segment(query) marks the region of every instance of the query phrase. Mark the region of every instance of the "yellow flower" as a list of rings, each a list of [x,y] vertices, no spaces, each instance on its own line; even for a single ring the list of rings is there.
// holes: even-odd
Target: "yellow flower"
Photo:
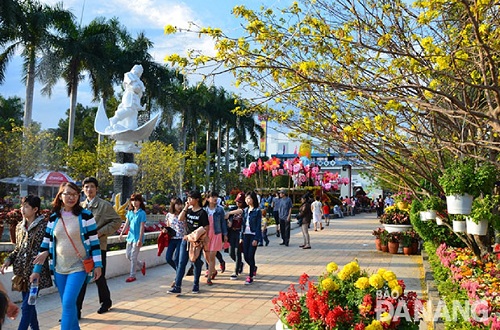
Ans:
[[[339,289],[339,285],[329,277],[324,279],[321,282],[321,284],[324,290],[331,291],[335,291]]]
[[[383,268],[379,268],[381,269],[378,269],[377,274],[381,275],[382,277],[383,275],[387,270]]]
[[[394,272],[390,271],[387,271],[382,274],[382,275],[385,280],[388,281],[388,282],[396,279],[396,276]]]
[[[383,327],[380,321],[376,320],[373,320],[371,324],[367,326],[366,326],[365,330],[383,330]]]
[[[338,265],[334,262],[330,262],[327,266],[326,268],[328,273],[330,273],[334,272],[338,270]]]
[[[380,315],[380,322],[383,323],[387,324],[388,325],[390,324],[392,319],[391,315],[387,312],[385,312]],[[373,322],[372,323],[373,325]]]
[[[395,298],[401,296],[403,292],[403,290],[401,286],[398,285],[393,288],[392,287],[391,296]]]
[[[389,288],[393,289],[394,287],[399,286],[399,284],[397,280],[395,278],[394,280],[388,281],[388,284]]]
[[[360,270],[358,263],[355,261],[353,261],[344,266],[342,270],[340,271],[338,275],[339,279],[344,280],[348,278],[352,275],[359,272]]]
[[[366,277],[361,277],[355,282],[354,286],[359,289],[364,290],[362,289],[366,289],[370,286],[369,279]]]
[[[370,276],[369,280],[369,284],[373,287],[377,289],[383,288],[382,287],[384,283],[384,280],[381,275],[377,274],[374,274]]]

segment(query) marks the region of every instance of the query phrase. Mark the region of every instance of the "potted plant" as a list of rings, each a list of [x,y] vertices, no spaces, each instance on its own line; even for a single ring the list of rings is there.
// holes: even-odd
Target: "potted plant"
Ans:
[[[273,309],[278,319],[275,329],[419,329],[419,317],[423,312],[423,301],[419,299],[416,292],[406,292],[404,281],[398,278],[394,272],[380,268],[373,274],[361,268],[357,261],[352,261],[340,269],[333,261],[326,266],[326,271],[318,277],[317,282],[313,282],[313,277],[303,273],[298,284],[292,284],[285,290],[279,292],[278,296],[272,299]],[[403,317],[393,313],[383,313],[384,321],[380,322],[380,305],[393,311],[402,306],[415,306],[415,309],[411,308],[412,313],[405,313]],[[380,292],[388,294],[381,297]]]
[[[383,252],[388,252],[388,245],[389,237],[389,233],[388,231],[384,229],[380,234],[380,238],[381,250]]]
[[[450,215],[450,217],[452,220],[453,231],[456,232],[466,232],[466,220],[464,215]]]
[[[412,254],[412,245],[413,239],[412,230],[409,231],[401,233],[401,238],[400,242],[403,248],[403,252],[405,255],[409,255]]]
[[[426,198],[425,198],[422,204],[424,211],[424,215],[420,217],[422,221],[435,220],[437,211],[441,211],[444,207],[443,202],[439,197],[435,196],[430,196]]]
[[[469,158],[453,163],[445,169],[442,175],[437,179],[443,189],[447,197],[448,214],[469,214],[471,211],[472,199],[482,194],[490,194],[497,179],[498,171],[494,165],[485,163],[477,167],[475,159]]]
[[[384,228],[380,228],[380,227],[378,228],[372,232],[372,236],[373,234],[375,237],[375,241],[376,249],[380,251],[381,251],[381,243],[380,236],[385,230]]]
[[[403,210],[398,208],[396,205],[386,207],[380,219],[380,223],[382,223],[387,231],[392,232],[399,232],[407,230],[412,227],[408,210]]]
[[[405,210],[407,211],[411,203],[413,198],[413,194],[410,192],[406,192],[402,191],[404,192],[399,192],[395,193],[392,197],[396,206],[401,210]]]
[[[496,227],[500,223],[500,215],[494,213],[493,208],[497,206],[499,202],[500,196],[485,195],[485,196],[478,198],[474,199],[471,214],[466,218],[467,233],[475,235],[486,235],[488,228],[489,223]]]
[[[393,254],[397,254],[398,253],[400,241],[403,234],[404,233],[398,232],[392,232],[388,234],[388,249],[389,253]]]

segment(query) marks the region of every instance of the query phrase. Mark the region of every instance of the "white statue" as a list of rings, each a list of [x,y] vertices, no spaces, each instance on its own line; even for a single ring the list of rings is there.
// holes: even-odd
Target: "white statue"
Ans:
[[[118,132],[126,130],[135,130],[138,126],[137,119],[139,110],[145,110],[145,107],[140,104],[141,99],[146,87],[140,79],[143,72],[143,69],[141,65],[134,65],[130,72],[125,73],[123,83],[124,93],[122,97],[122,100],[117,109],[114,116],[109,119],[110,124],[106,129],[107,132]]]
[[[114,176],[118,175],[125,176],[135,176],[138,172],[138,165],[133,163],[126,163],[122,164],[113,162],[111,167],[109,167],[110,173]]]

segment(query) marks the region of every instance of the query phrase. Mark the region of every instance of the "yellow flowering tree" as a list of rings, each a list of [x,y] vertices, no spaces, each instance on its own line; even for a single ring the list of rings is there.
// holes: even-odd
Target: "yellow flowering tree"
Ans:
[[[323,146],[354,151],[375,166],[379,178],[397,187],[408,187],[413,190],[439,188],[434,169],[443,167],[454,158],[467,154],[486,161],[497,160],[500,125],[500,76],[499,72],[500,32],[495,1],[390,1],[341,0],[337,1],[318,0],[292,3],[289,7],[280,9],[263,7],[257,12],[242,5],[234,7],[233,13],[245,29],[242,35],[231,36],[214,27],[182,31],[170,25],[165,28],[165,33],[194,32],[214,39],[216,52],[212,57],[192,50],[187,54],[168,54],[165,59],[184,72],[191,73],[210,64],[214,75],[228,71],[234,74],[237,86],[248,87],[257,94],[249,111],[256,109],[270,118],[297,131],[319,139]]]

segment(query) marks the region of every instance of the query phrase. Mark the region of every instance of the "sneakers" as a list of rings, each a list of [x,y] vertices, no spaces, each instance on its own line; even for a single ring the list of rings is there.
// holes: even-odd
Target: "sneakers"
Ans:
[[[143,274],[144,277],[146,274],[146,264],[144,261],[141,269],[141,273]]]
[[[137,280],[136,279],[135,277],[128,277],[126,280],[127,283],[129,283]]]
[[[236,273],[233,273],[232,275],[231,273],[230,280],[237,280],[238,279],[238,275]]]
[[[253,283],[253,278],[249,276],[248,276],[245,282],[245,285],[249,285]]]
[[[199,285],[194,285],[192,291],[193,294],[198,294],[199,292]]]
[[[256,265],[255,268],[253,275],[255,277],[257,274],[258,267]]]
[[[172,294],[181,294],[181,289],[180,287],[174,286],[174,287],[167,291],[167,293]]]

